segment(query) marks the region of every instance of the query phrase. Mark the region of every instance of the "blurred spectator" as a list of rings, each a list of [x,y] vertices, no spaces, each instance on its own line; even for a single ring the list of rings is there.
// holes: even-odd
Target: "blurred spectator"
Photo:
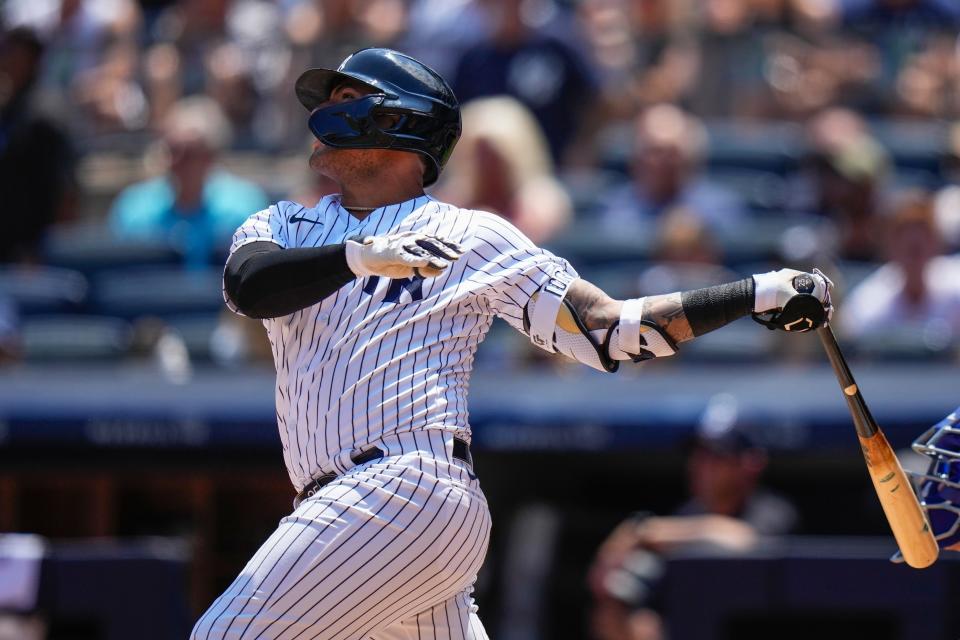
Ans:
[[[913,48],[896,64],[893,97],[890,113],[895,116],[920,118],[948,117],[957,115],[957,98],[958,64],[956,42],[956,32],[927,37],[919,46]]]
[[[33,262],[38,259],[39,247],[45,231],[53,224],[74,218],[76,205],[75,156],[73,147],[66,134],[57,123],[39,110],[34,101],[34,87],[39,75],[43,49],[36,35],[27,28],[17,28],[0,35],[0,194],[5,232],[0,243],[0,262]]]
[[[101,63],[103,54],[110,43],[121,41],[132,42],[136,40],[136,31],[140,24],[139,6],[131,0],[7,0],[3,7],[4,22],[9,27],[26,27],[32,29],[46,45],[47,53],[42,80],[48,87],[67,93],[77,75],[88,72]]]
[[[648,295],[695,289],[735,280],[737,275],[723,266],[721,245],[699,215],[683,207],[676,207],[665,212],[659,222],[653,256],[653,266],[642,271],[638,279],[637,295]]]
[[[936,194],[934,211],[935,221],[939,232],[945,244],[945,251],[949,253],[960,251],[960,123],[955,123],[950,130],[948,145],[942,164],[942,171],[948,183]]]
[[[205,85],[205,61],[208,54],[227,39],[227,15],[231,4],[230,0],[177,0],[166,8],[155,21],[151,38],[156,44],[147,54],[147,72],[153,89],[160,89],[152,83],[170,83],[170,87],[161,88],[176,91],[177,96],[203,92]],[[156,57],[169,58],[164,64],[154,61]],[[161,110],[155,115],[159,118],[163,118],[165,111]]]
[[[273,149],[286,140],[289,132],[282,102],[286,99],[293,56],[290,45],[294,38],[315,37],[319,34],[319,14],[296,10],[301,3],[286,6],[266,0],[180,0],[159,14],[153,29],[154,44],[146,54],[145,69],[154,122],[162,122],[169,108],[182,96],[205,93],[216,99],[233,126],[235,147]],[[293,15],[304,22],[299,30],[287,21]]]
[[[479,97],[507,94],[515,97],[531,109],[542,128],[555,161],[560,161],[567,146],[575,137],[583,122],[583,118],[597,98],[596,82],[585,62],[575,50],[560,40],[529,27],[522,0],[487,0],[493,24],[493,34],[488,41],[482,42],[467,50],[458,63],[453,78],[453,89],[461,103]]]
[[[146,122],[148,104],[137,80],[139,59],[138,30],[141,25],[141,14],[138,5],[131,0],[10,0],[3,9],[9,26],[23,25],[35,30],[46,48],[42,73],[38,84],[47,101],[62,108],[60,115],[76,133],[83,133],[142,128]]]
[[[888,86],[877,85],[882,79],[881,60],[876,45],[866,40],[819,35],[813,39],[786,32],[773,33],[766,39],[762,59],[769,103],[761,106],[761,114],[773,118],[804,120],[824,109],[839,104],[876,113],[885,109],[891,93]]]
[[[704,0],[702,31],[698,39],[698,72],[696,80],[691,86],[690,107],[701,116],[724,117],[755,113],[763,86],[763,45],[767,30],[754,22],[754,2],[741,0]]]
[[[590,584],[594,594],[593,633],[598,640],[662,640],[668,636],[657,611],[659,585],[666,568],[659,556],[679,549],[696,547],[742,551],[753,547],[760,537],[785,535],[797,528],[798,514],[788,501],[762,487],[758,481],[767,463],[766,453],[754,437],[754,426],[747,423],[739,413],[736,400],[728,394],[720,394],[711,399],[702,417],[688,455],[687,466],[690,499],[671,516],[659,517],[642,512],[621,523],[600,547],[590,574]]]
[[[678,516],[714,515],[737,519],[749,526],[758,535],[784,535],[796,529],[798,522],[798,514],[792,505],[784,498],[763,487],[760,483],[760,478],[767,465],[767,455],[757,437],[762,425],[754,424],[745,419],[733,397],[725,394],[718,394],[711,399],[702,416],[688,456],[687,471],[690,499],[674,513]]]
[[[21,344],[19,315],[15,304],[12,299],[0,294],[0,366],[18,360],[21,349]]]
[[[553,174],[553,165],[542,132],[530,113],[520,102],[508,97],[494,97],[471,101],[462,107],[463,134],[444,172],[440,198],[461,207],[491,211],[508,219],[536,243],[548,242],[569,223],[572,215],[570,199]]]
[[[149,107],[145,93],[138,80],[139,60],[139,51],[134,43],[118,40],[107,47],[98,66],[78,74],[73,91],[73,98],[79,108],[71,116],[70,121],[76,129],[89,133],[108,133],[118,131],[133,131],[142,129],[147,123],[149,116]]]
[[[887,152],[870,133],[864,120],[857,114],[849,110],[836,108],[825,111],[813,119],[808,126],[808,138],[811,149],[808,165],[811,183],[808,189],[797,193],[811,194],[813,201],[805,203],[793,203],[792,208],[805,209],[830,219],[837,227],[838,254],[841,258],[868,261],[875,259],[877,252],[877,238],[875,232],[878,202],[885,185],[889,162]]]
[[[808,11],[814,11],[826,20],[838,20],[848,27],[867,27],[872,26],[904,28],[913,27],[922,27],[934,29],[950,29],[960,26],[960,5],[950,0],[803,0],[799,5],[808,5]],[[814,8],[818,3],[820,8]]]
[[[844,303],[843,328],[847,334],[858,338],[911,335],[917,345],[926,343],[934,347],[960,339],[960,257],[942,255],[943,244],[933,217],[933,201],[930,194],[922,191],[910,191],[899,196],[890,216],[884,222],[884,246],[888,262],[853,289]]]
[[[492,29],[489,3],[484,0],[411,0],[409,26],[398,45],[399,49],[426,63],[444,77],[453,77],[455,64],[467,49],[490,37]]]
[[[601,213],[603,229],[612,234],[653,234],[663,213],[675,207],[682,207],[703,221],[712,232],[741,228],[744,222],[745,206],[735,193],[710,180],[702,173],[701,166],[707,147],[707,134],[702,122],[673,105],[661,104],[649,108],[638,116],[634,125],[633,153],[630,166],[632,181],[613,191],[609,196]]]
[[[166,174],[128,187],[115,200],[110,215],[110,224],[117,236],[169,242],[183,252],[186,266],[196,268],[210,265],[216,251],[226,249],[231,235],[248,216],[269,204],[266,194],[257,186],[217,167],[218,154],[227,143],[230,135],[229,124],[216,104],[208,98],[195,97],[182,100],[171,111],[164,124],[161,144],[166,156]]]
[[[625,0],[584,0],[576,6],[593,62],[598,71],[609,113],[606,119],[622,120],[629,117],[643,107],[661,102],[678,102],[686,96],[697,79],[697,53],[689,3],[676,0],[647,0],[640,2]]]
[[[872,48],[877,82],[873,88],[878,105],[885,113],[913,112],[919,115],[936,112],[945,106],[940,93],[950,93],[945,83],[953,73],[950,62],[950,45],[960,24],[960,4],[952,0],[795,0],[798,14],[809,24],[815,24],[822,31],[840,31],[845,39],[855,48],[866,47]],[[838,58],[839,66],[850,68],[849,62]],[[842,104],[856,106],[848,100]],[[897,92],[889,91],[894,84]]]

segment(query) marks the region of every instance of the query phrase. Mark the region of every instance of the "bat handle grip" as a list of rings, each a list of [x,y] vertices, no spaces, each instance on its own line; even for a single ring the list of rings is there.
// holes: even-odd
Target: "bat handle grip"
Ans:
[[[827,323],[816,330],[838,381],[844,389],[845,396],[853,393],[847,394],[846,388],[856,384],[853,376],[843,356],[835,336],[831,328]]]
[[[835,336],[830,326],[826,324],[817,329],[817,332],[840,386],[854,420],[857,432],[860,436],[869,438],[877,433],[876,424],[859,390],[858,386],[846,361],[841,351]]]

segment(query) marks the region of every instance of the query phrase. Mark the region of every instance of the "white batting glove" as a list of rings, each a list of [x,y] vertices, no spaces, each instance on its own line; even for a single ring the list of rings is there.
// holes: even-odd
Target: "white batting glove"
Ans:
[[[814,269],[812,274],[791,269],[782,269],[778,271],[753,275],[755,286],[754,317],[766,326],[787,331],[807,331],[829,322],[833,312],[830,291],[833,283],[819,269]]]
[[[411,231],[401,233],[347,240],[345,244],[346,258],[349,268],[360,277],[377,275],[390,278],[429,277],[436,277],[465,252],[457,243]]]

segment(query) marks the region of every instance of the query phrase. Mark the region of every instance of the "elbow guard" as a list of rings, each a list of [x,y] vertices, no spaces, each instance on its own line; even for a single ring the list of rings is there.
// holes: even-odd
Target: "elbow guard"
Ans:
[[[587,329],[575,309],[565,298],[570,285],[576,279],[564,271],[558,269],[554,276],[533,295],[524,311],[524,328],[534,345],[552,353],[557,352],[600,371],[607,372],[614,372],[618,369],[619,363],[607,355],[607,349],[603,339],[609,335],[608,330],[592,331]]]
[[[615,360],[632,360],[636,362],[659,357],[666,357],[674,355],[678,349],[674,340],[656,323],[642,318],[644,298],[623,301],[619,320],[609,331],[607,342],[609,356]]]
[[[644,298],[624,301],[619,319],[610,329],[588,330],[575,308],[564,298],[574,278],[565,272],[559,271],[531,297],[524,314],[524,328],[535,345],[551,353],[558,352],[600,371],[616,372],[621,360],[631,360],[635,362],[674,355],[677,351],[676,343],[659,325],[642,317]]]

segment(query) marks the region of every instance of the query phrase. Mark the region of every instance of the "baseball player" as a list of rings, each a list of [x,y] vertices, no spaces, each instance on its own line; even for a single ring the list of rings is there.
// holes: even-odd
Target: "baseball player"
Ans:
[[[425,195],[423,189],[436,181],[460,134],[459,106],[448,84],[431,69],[402,53],[376,48],[354,52],[336,70],[312,68],[298,78],[295,93],[310,113],[308,124],[318,140],[310,159],[312,169],[334,180],[341,190],[310,208],[283,201],[251,216],[236,232],[224,276],[224,295],[230,309],[264,321],[275,358],[277,418],[286,468],[297,492],[294,508],[194,627],[193,639],[486,639],[470,593],[488,545],[490,514],[472,467],[466,397],[474,353],[497,315],[545,350],[560,353],[606,373],[616,371],[620,361],[672,357],[680,344],[748,314],[762,314],[765,324],[789,331],[816,327],[830,315],[829,281],[820,274],[783,270],[701,290],[619,301],[582,279],[568,262],[534,245],[507,221],[488,212],[460,209]]]

